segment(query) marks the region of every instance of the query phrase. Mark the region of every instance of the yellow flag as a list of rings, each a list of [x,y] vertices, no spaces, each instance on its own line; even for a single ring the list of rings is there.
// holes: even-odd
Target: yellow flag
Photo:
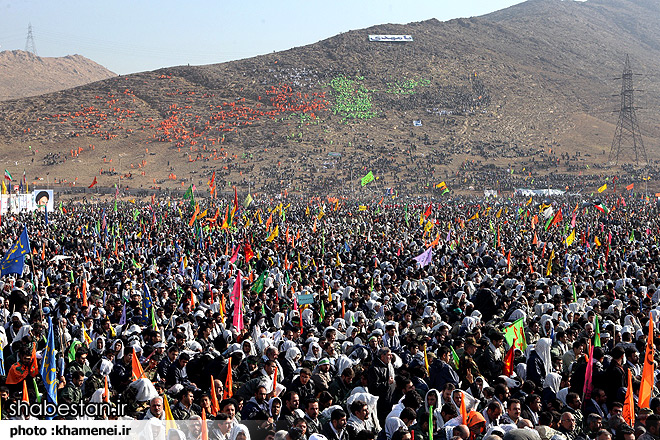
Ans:
[[[526,202],[526,206],[529,206],[532,202],[532,196],[530,196],[530,199]]]
[[[359,205],[359,209],[357,210],[361,211],[365,211],[367,210],[367,206],[363,205]]]
[[[607,184],[605,184],[598,189],[598,193],[601,193],[607,189]]]
[[[208,209],[204,209],[206,210],[204,211],[200,214],[197,217],[198,220],[206,216],[208,212]]]
[[[424,232],[429,232],[434,226],[432,222],[430,221],[428,221],[425,226],[424,228]]]
[[[268,238],[266,240],[267,242],[271,242],[276,238],[278,237],[279,233],[279,228],[277,224],[275,227]]]
[[[4,180],[3,178],[2,185],[2,194],[7,194],[7,188],[5,184]]]
[[[328,300],[330,302],[332,302],[332,291],[331,287],[329,287]]]
[[[336,267],[340,267],[342,265],[340,257],[338,253],[338,252],[337,250],[336,257]]]
[[[546,276],[550,276],[551,274],[552,266],[552,262],[554,259],[555,255],[554,250],[552,250],[551,255],[549,259],[547,267]]]
[[[575,238],[575,230],[573,229],[571,233],[566,239],[566,243],[567,247],[571,245],[574,242]]]
[[[467,221],[471,221],[479,218],[479,213],[477,212]]]
[[[502,210],[503,208],[501,207],[496,214],[496,218],[500,218],[501,214],[502,214]]]
[[[165,415],[166,425],[166,431],[169,431],[171,429],[179,429],[173,417],[167,396],[164,393],[163,398],[163,411]]]
[[[84,324],[82,327],[83,335],[83,337],[86,343],[88,344],[92,343],[92,339],[91,338],[87,333]]]
[[[601,245],[601,243],[599,239],[597,238],[599,237],[594,237],[594,241],[596,245],[596,246],[600,247]]]

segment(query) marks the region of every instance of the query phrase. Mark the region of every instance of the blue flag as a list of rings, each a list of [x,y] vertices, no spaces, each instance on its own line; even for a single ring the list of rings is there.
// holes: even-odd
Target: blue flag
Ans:
[[[46,391],[46,396],[49,403],[57,404],[57,367],[55,355],[55,340],[52,319],[49,315],[48,320],[48,324],[49,328],[48,333],[47,343],[44,354],[40,372]]]
[[[24,266],[24,256],[31,253],[30,245],[27,230],[27,228],[25,227],[18,240],[10,249],[0,261],[0,275],[3,276],[9,274],[22,274]]]
[[[5,376],[6,376],[4,365],[4,355],[2,347],[0,345],[0,375]]]
[[[45,220],[45,224],[48,225],[49,223],[48,216],[47,205],[44,206]]]
[[[152,306],[152,301],[149,290],[148,286],[145,281],[143,284],[143,289],[144,293],[142,301],[142,324],[148,326],[150,323],[150,313]]]

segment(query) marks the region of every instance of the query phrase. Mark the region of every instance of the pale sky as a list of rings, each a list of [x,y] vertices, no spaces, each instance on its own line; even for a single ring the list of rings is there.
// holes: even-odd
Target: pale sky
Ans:
[[[31,22],[36,50],[39,56],[56,57],[77,54],[87,57],[118,74],[125,74],[185,64],[195,65],[216,63],[250,57],[314,43],[342,32],[387,23],[407,23],[435,18],[442,21],[463,17],[479,16],[517,4],[522,0],[419,0],[397,1],[351,0],[308,1],[290,0],[215,1],[133,0],[92,1],[72,0],[0,0],[0,51],[25,49],[28,26]]]

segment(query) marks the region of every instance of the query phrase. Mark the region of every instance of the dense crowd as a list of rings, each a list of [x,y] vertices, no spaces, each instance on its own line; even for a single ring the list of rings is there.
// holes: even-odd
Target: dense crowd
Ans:
[[[11,410],[18,401],[53,401],[53,386],[58,405],[104,403],[122,411],[110,418],[189,420],[167,438],[194,439],[204,436],[217,440],[271,439],[284,440],[478,440],[525,439],[546,440],[659,440],[660,401],[653,386],[639,393],[656,351],[646,354],[649,327],[658,329],[660,208],[647,201],[614,194],[596,202],[558,197],[554,200],[511,199],[483,201],[449,199],[412,205],[393,198],[362,204],[332,199],[255,201],[247,208],[236,202],[157,201],[149,203],[63,204],[55,212],[11,213],[1,217],[2,251],[7,252],[26,228],[31,248],[22,273],[3,276],[0,286],[4,300],[0,313],[4,372],[0,392],[2,419],[19,418]],[[56,380],[52,386],[39,370],[52,343],[56,353]]]

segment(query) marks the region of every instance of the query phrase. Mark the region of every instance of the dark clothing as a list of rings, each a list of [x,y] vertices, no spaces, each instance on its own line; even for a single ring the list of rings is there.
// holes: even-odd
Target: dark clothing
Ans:
[[[179,362],[175,361],[168,369],[167,373],[165,377],[166,381],[166,386],[170,387],[176,384],[189,385],[190,381],[183,375],[183,367],[180,366]]]
[[[494,351],[489,344],[483,348],[481,355],[478,358],[478,366],[485,379],[490,382],[497,378],[502,374],[504,365],[503,356],[500,360],[496,360]]]
[[[347,399],[351,392],[354,387],[345,385],[343,380],[339,377],[335,377],[330,384],[328,388],[328,392],[333,396],[333,403],[341,405],[343,407],[345,406]]]
[[[448,364],[439,359],[435,359],[431,364],[429,368],[429,388],[432,389],[442,390],[447,383],[453,383],[457,388],[460,380],[455,370]]]
[[[545,366],[543,362],[536,351],[532,351],[529,358],[527,362],[527,373],[526,380],[529,380],[535,383],[537,387],[542,388],[544,380],[546,376]]]
[[[389,365],[386,365],[380,358],[376,358],[372,363],[368,371],[367,379],[369,392],[379,397],[377,405],[377,411],[382,426],[387,414],[391,411],[392,403],[392,397],[395,389],[393,381],[394,376],[390,370]],[[392,383],[389,382],[391,378]]]
[[[297,377],[291,384],[287,390],[296,392],[299,396],[301,402],[306,402],[309,398],[315,397],[316,391],[314,381],[310,380],[304,385],[300,382],[300,377]]]
[[[610,364],[604,374],[604,387],[607,397],[607,403],[611,405],[612,403],[616,401],[620,388],[627,386],[626,382],[627,378],[625,369],[613,361]]]

